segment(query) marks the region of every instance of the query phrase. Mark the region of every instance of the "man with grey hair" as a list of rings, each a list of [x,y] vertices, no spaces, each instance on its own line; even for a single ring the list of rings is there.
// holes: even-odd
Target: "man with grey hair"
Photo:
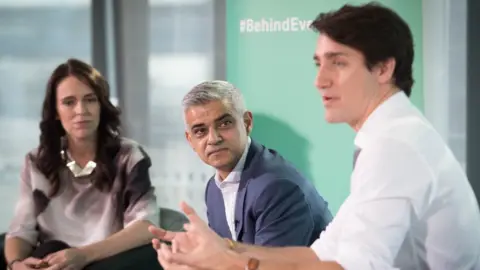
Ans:
[[[332,218],[326,203],[316,190],[314,186],[289,163],[275,151],[266,148],[249,137],[253,126],[252,112],[247,111],[241,92],[229,82],[216,80],[204,82],[194,87],[183,99],[184,115],[186,126],[186,138],[194,150],[203,161],[216,169],[216,173],[208,182],[205,195],[209,225],[219,235],[230,240],[266,246],[309,246],[325,228]]]

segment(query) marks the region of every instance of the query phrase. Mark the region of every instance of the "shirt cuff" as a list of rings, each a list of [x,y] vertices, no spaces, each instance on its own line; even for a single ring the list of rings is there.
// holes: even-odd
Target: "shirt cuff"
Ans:
[[[364,270],[374,270],[378,269],[387,270],[397,270],[397,269],[381,258],[372,255],[364,248],[359,247],[354,244],[349,245],[345,244],[341,245],[330,245],[318,238],[311,246],[312,249],[321,261],[330,261],[335,262],[342,266],[346,270],[355,270],[359,269]]]

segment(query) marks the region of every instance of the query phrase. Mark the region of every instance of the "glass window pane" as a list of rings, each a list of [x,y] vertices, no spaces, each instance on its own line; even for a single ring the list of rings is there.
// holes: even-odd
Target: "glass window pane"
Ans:
[[[0,207],[0,232],[6,230],[12,216],[17,195],[20,171],[24,158],[27,152],[38,145],[40,113],[47,81],[50,74],[57,65],[70,57],[75,57],[85,61],[90,61],[91,50],[90,25],[90,0],[44,0],[40,1],[26,0],[1,0],[0,5],[0,79],[0,123],[2,129],[0,136],[0,197],[3,202]]]
[[[202,162],[189,146],[184,136],[184,126],[181,102],[183,95],[195,85],[205,80],[213,79],[213,6],[213,0],[184,0],[180,1],[150,0],[150,24],[151,50],[149,58],[149,72],[151,92],[150,114],[151,124],[150,144],[148,147],[153,163],[151,174],[153,181],[156,186],[159,203],[162,207],[177,209],[181,200],[185,199],[195,207],[198,212],[204,214],[204,190],[206,181],[212,176],[213,170]]]

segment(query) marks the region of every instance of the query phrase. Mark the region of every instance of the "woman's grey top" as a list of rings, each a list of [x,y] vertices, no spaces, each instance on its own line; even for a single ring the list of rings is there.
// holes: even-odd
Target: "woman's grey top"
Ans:
[[[20,195],[14,211],[14,217],[6,237],[19,237],[35,246],[39,243],[50,240],[60,240],[75,248],[91,244],[102,240],[138,221],[143,220],[149,221],[155,225],[159,224],[159,216],[155,193],[149,177],[150,158],[136,142],[122,137],[120,150],[115,158],[116,166],[116,174],[112,190],[103,192],[93,186],[89,180],[82,177],[81,181],[75,178],[68,168],[61,169],[59,173],[61,186],[59,193],[52,198],[48,197],[51,185],[47,179],[36,167],[31,158],[37,153],[35,149],[26,156],[21,176],[20,189]]]

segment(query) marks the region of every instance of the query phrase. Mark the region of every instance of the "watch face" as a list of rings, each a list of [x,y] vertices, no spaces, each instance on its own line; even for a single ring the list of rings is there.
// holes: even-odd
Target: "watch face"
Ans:
[[[248,270],[257,270],[259,266],[260,263],[258,259],[254,258],[250,258],[247,264],[245,269]]]

